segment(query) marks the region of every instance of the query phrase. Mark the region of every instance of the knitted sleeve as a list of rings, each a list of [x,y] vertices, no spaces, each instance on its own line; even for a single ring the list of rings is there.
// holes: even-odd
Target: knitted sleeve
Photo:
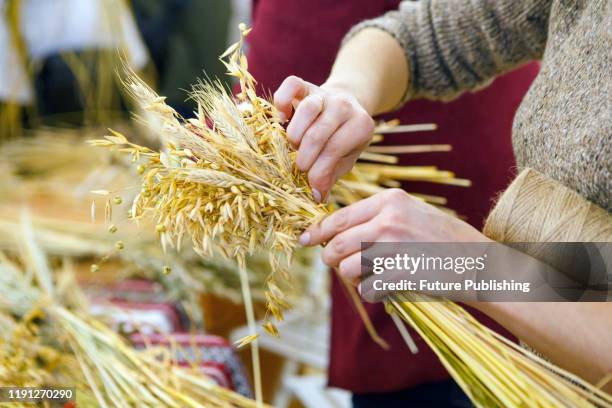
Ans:
[[[410,85],[403,100],[423,98],[437,100],[451,100],[464,91],[476,89],[487,84],[496,76],[530,60],[541,58],[546,44],[549,14],[552,0],[423,0],[418,2],[403,2],[398,11],[392,11],[378,18],[364,21],[353,27],[345,37],[344,43],[365,28],[374,27],[385,31],[395,38],[403,48],[410,67]]]

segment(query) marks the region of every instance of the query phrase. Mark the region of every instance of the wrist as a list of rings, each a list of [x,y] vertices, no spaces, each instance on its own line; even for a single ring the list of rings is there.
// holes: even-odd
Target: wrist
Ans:
[[[371,99],[367,93],[363,93],[356,82],[343,79],[330,77],[326,81],[325,83],[321,85],[321,88],[331,92],[348,94],[371,116],[373,116],[375,109],[375,104]]]

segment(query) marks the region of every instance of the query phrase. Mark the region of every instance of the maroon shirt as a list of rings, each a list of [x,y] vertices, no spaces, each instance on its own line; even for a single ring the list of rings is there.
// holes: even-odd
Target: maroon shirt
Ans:
[[[453,152],[403,155],[401,164],[418,165],[433,165],[453,171],[460,177],[472,179],[473,187],[465,188],[425,183],[409,183],[404,186],[407,191],[441,195],[448,198],[448,207],[453,208],[475,227],[480,228],[491,206],[494,196],[508,185],[515,165],[511,145],[511,126],[514,113],[538,70],[537,64],[531,64],[497,79],[490,87],[476,93],[468,93],[449,103],[414,101],[386,117],[399,119],[403,124],[436,122],[438,131],[388,136],[385,141],[392,144],[445,143],[452,144]],[[253,30],[248,39],[249,45],[248,58],[250,71],[257,80],[260,91],[271,95],[288,75],[296,75],[316,84],[321,84],[327,77],[344,34],[358,21],[378,16],[398,6],[399,0],[254,0]],[[391,350],[384,351],[370,339],[352,304],[334,277],[332,287],[332,330],[329,375],[330,385],[361,393],[394,391],[428,382],[443,380],[449,376],[435,355],[415,333],[411,332],[421,351],[412,356],[381,304],[367,304],[366,308],[379,333],[391,344]],[[493,321],[478,313],[474,313],[481,321],[497,330],[501,330]]]

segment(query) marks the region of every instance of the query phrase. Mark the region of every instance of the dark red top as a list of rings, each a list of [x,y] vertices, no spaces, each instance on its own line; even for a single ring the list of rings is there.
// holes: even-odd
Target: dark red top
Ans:
[[[454,145],[451,153],[412,154],[401,157],[401,164],[420,165],[433,165],[454,171],[460,177],[471,179],[474,185],[470,188],[414,183],[404,185],[408,191],[442,195],[448,198],[448,206],[456,210],[477,228],[481,227],[496,194],[508,185],[515,165],[511,147],[511,126],[514,113],[538,70],[537,64],[532,64],[497,79],[491,86],[477,93],[469,93],[450,103],[423,101],[410,102],[402,109],[387,117],[400,119],[403,124],[432,122],[438,125],[438,131],[388,136],[387,144],[448,143]],[[399,0],[254,0],[253,30],[249,37],[248,57],[250,70],[259,83],[261,91],[271,95],[286,76],[295,75],[319,85],[327,78],[343,35],[357,22],[380,15],[398,5]],[[378,331],[391,345],[391,351],[385,351],[371,341],[352,305],[335,279],[332,286],[332,331],[329,376],[330,385],[360,393],[394,391],[422,383],[446,379],[448,375],[432,351],[413,333],[420,351],[416,356],[410,353],[390,319],[379,304],[367,304],[367,309]],[[479,313],[474,313],[490,327],[497,327],[493,322]]]

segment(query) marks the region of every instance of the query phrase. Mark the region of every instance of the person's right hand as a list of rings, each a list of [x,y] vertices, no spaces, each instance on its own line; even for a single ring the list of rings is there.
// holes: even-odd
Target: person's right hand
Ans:
[[[287,130],[289,140],[297,149],[296,165],[300,170],[308,173],[308,179],[313,191],[314,198],[319,202],[325,200],[335,182],[342,176],[350,171],[362,151],[368,146],[373,134],[374,122],[369,114],[354,96],[340,87],[327,83],[319,87],[295,76],[291,76],[285,79],[274,95],[274,104],[280,112],[282,121],[290,120]]]

